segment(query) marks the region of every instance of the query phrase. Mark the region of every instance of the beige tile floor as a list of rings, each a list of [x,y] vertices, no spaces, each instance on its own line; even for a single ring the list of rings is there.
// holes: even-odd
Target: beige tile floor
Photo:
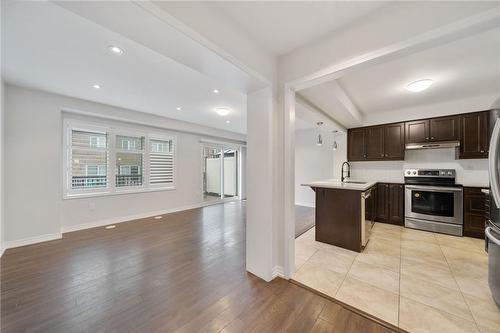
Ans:
[[[487,255],[484,249],[484,240],[465,237],[456,237],[414,230],[392,225],[376,223],[367,247],[361,254],[315,241],[314,227],[296,239],[295,250],[296,271],[292,279],[410,332],[500,332],[500,311],[492,299],[487,280]]]

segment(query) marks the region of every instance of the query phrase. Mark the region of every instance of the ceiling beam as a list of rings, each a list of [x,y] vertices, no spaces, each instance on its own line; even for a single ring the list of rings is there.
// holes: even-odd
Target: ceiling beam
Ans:
[[[346,132],[346,127],[341,124],[335,119],[326,112],[304,97],[297,93],[296,96],[295,101],[296,103],[301,105],[315,116],[321,118],[330,123],[331,126],[344,132]]]
[[[362,124],[363,120],[363,115],[358,109],[352,101],[345,91],[339,84],[336,80],[329,82],[329,87],[342,106],[344,107],[345,111],[349,113],[353,118],[361,124]]]

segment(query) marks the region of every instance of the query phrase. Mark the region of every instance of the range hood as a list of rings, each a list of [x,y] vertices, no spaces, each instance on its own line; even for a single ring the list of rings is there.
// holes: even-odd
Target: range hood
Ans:
[[[409,143],[405,145],[405,149],[407,150],[428,149],[434,149],[453,148],[461,146],[459,141],[443,141],[443,142],[421,143]]]

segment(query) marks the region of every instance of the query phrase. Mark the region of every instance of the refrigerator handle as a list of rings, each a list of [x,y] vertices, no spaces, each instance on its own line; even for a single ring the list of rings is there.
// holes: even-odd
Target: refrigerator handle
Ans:
[[[491,192],[494,200],[497,207],[500,207],[500,188],[498,172],[498,158],[499,160],[498,152],[500,136],[500,120],[497,119],[492,134],[490,143],[489,160],[489,175]]]

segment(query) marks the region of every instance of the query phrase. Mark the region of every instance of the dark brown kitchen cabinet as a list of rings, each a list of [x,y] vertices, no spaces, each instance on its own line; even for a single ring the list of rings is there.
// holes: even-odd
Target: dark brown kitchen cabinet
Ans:
[[[461,134],[460,138],[461,144],[459,150],[459,159],[478,158],[487,158],[489,150],[488,119],[489,119],[488,112],[478,112],[462,115],[460,122],[460,130]]]
[[[446,116],[448,117],[431,118],[429,121],[429,141],[454,141],[459,140],[459,116]]]
[[[407,122],[405,123],[406,139],[406,143],[417,143],[443,141],[453,141],[459,139],[459,124],[460,116],[448,116],[446,117],[441,117]]]
[[[386,223],[400,225],[404,224],[404,184],[388,183],[378,183],[376,193],[376,221]]]
[[[361,161],[366,159],[365,148],[365,128],[359,128],[357,129],[352,129],[348,130],[348,161]]]
[[[464,187],[464,236],[474,237],[479,238],[484,238],[484,233],[486,222],[487,211],[486,206],[486,194],[482,193],[482,188],[472,187]]]
[[[384,147],[384,126],[377,126],[375,127],[370,127],[366,128],[365,133],[365,137],[366,141],[365,146],[365,158],[369,160],[375,160],[384,159],[385,154]]]
[[[405,122],[406,143],[414,143],[427,142],[429,139],[429,120],[416,120],[418,121]]]
[[[404,123],[391,124],[352,129],[348,129],[348,161],[365,161],[388,160],[404,160]]]
[[[404,123],[399,123],[395,124],[384,125],[384,158],[394,160],[404,160],[405,153],[404,140],[405,136],[404,135],[405,132]]]

